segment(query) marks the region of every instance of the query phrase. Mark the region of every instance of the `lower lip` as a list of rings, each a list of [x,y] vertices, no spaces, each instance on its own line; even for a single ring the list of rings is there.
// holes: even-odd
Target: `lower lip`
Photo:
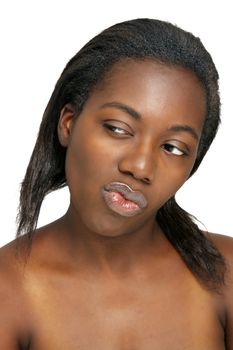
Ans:
[[[103,190],[103,196],[108,207],[113,211],[123,216],[129,216],[127,217],[133,216],[139,214],[142,210],[137,204],[131,201],[127,200],[118,192],[111,192]]]

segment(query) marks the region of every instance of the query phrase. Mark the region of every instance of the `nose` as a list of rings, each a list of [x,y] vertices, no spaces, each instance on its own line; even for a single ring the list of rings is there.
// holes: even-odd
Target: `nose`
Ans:
[[[138,147],[134,147],[134,149],[129,152],[122,157],[118,164],[119,171],[125,174],[129,175],[138,180],[140,180],[148,184],[152,183],[154,179],[155,161],[155,155],[153,151],[149,145],[142,145],[142,144]]]

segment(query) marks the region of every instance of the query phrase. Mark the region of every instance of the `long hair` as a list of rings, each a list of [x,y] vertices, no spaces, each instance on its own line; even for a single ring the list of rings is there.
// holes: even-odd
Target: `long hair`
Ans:
[[[196,171],[213,140],[216,134],[220,120],[220,101],[218,89],[218,74],[211,57],[199,39],[192,34],[177,27],[167,22],[151,19],[135,19],[114,25],[100,33],[91,40],[68,62],[57,83],[44,113],[36,143],[21,188],[18,221],[17,237],[27,232],[30,241],[35,231],[42,202],[47,194],[66,185],[65,165],[66,149],[58,142],[57,127],[61,109],[68,103],[72,104],[78,117],[96,84],[101,81],[114,64],[125,58],[130,58],[136,60],[150,59],[170,65],[181,66],[191,70],[195,73],[205,90],[207,107],[204,126],[200,141],[196,160],[190,176]],[[225,266],[224,259],[207,236],[202,233],[189,214],[179,207],[173,197],[158,210],[157,220],[164,233],[185,262],[187,266],[200,281],[207,285],[219,286],[224,283],[224,274]]]

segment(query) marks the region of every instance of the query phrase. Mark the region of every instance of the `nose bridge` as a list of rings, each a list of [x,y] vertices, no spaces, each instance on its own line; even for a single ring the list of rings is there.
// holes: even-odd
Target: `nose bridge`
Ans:
[[[151,182],[154,176],[155,160],[155,151],[153,148],[152,142],[148,139],[147,140],[141,141],[137,144],[135,143],[131,149],[124,155],[119,163],[119,170],[125,173],[129,173],[130,174],[137,179],[143,180],[147,182]]]

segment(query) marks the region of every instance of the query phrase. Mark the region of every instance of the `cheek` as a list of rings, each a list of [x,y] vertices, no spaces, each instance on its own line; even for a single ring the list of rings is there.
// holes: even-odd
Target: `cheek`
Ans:
[[[192,167],[190,164],[190,167],[175,167],[167,169],[160,169],[160,170],[157,174],[156,179],[154,183],[152,194],[149,196],[152,196],[152,202],[157,202],[158,207],[160,207],[166,202],[173,196],[176,194],[176,193],[180,188],[185,183],[189,176]]]
[[[67,181],[71,194],[79,192],[79,196],[81,195],[83,190],[87,191],[89,196],[94,196],[101,186],[105,184],[105,180],[112,177],[107,175],[112,171],[114,165],[110,165],[111,160],[110,156],[110,152],[108,147],[104,147],[103,143],[100,144],[93,139],[91,140],[86,140],[82,137],[78,138],[75,141],[71,143],[67,150],[66,165],[66,173]]]

